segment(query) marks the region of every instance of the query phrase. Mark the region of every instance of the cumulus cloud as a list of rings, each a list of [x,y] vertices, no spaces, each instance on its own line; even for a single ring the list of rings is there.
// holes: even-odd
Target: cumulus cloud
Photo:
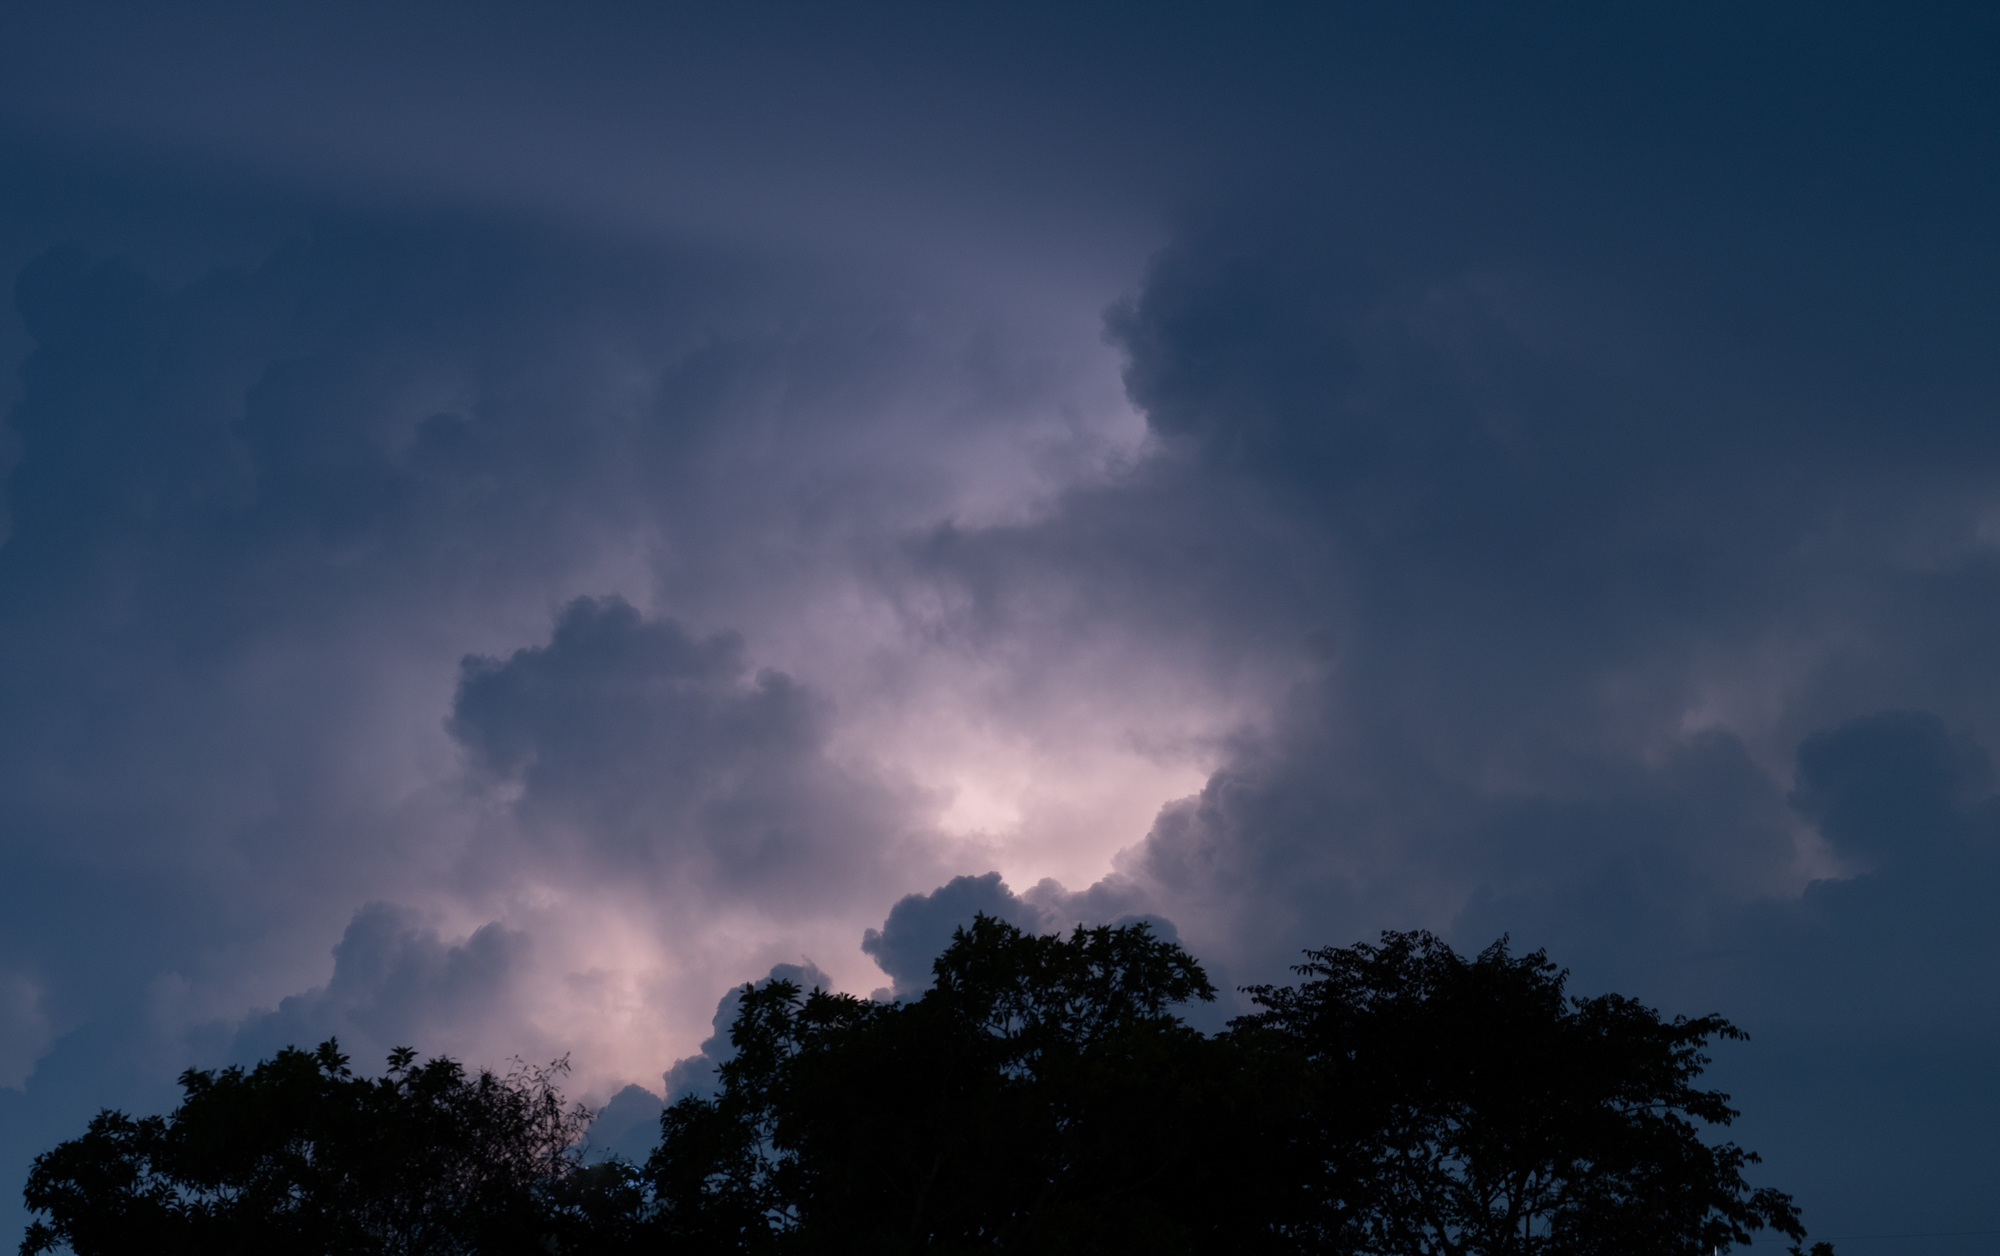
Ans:
[[[518,787],[514,808],[533,843],[568,861],[594,862],[598,875],[692,882],[709,895],[752,897],[766,907],[807,908],[845,904],[857,886],[879,885],[884,864],[923,858],[911,821],[922,801],[831,759],[826,748],[831,714],[827,700],[778,671],[750,673],[739,637],[695,638],[674,621],[646,621],[630,604],[614,599],[578,599],[560,613],[549,646],[520,649],[507,658],[467,658],[449,726],[486,778]]]
[[[594,1112],[586,1133],[584,1152],[587,1159],[594,1161],[617,1159],[633,1164],[643,1164],[661,1139],[660,1120],[665,1108],[661,1096],[635,1082],[620,1090]]]
[[[1112,312],[1112,332],[1129,355],[1128,383],[1160,446],[1125,484],[1077,492],[1057,518],[920,543],[912,559],[939,580],[959,581],[985,630],[1017,632],[1051,576],[1103,620],[1185,623],[1218,655],[1274,657],[1287,696],[1235,735],[1201,794],[1170,806],[1121,867],[1192,935],[1268,966],[1302,933],[1361,933],[1398,919],[1444,925],[1476,894],[1642,878],[1659,927],[1691,928],[1703,905],[1798,893],[1809,880],[1845,870],[1854,853],[1787,802],[1794,746],[1832,722],[1864,715],[1894,691],[1977,727],[1986,715],[1942,664],[1911,675],[1939,625],[1894,606],[1889,589],[1928,585],[1927,596],[1971,597],[1989,562],[1975,542],[1992,465],[1983,428],[1940,416],[1931,438],[1952,451],[1897,498],[1872,489],[1869,529],[1844,531],[1876,437],[1857,419],[1831,434],[1802,462],[1792,437],[1825,417],[1778,407],[1752,424],[1655,385],[1662,364],[1641,358],[1621,373],[1582,363],[1532,319],[1523,280],[1491,275],[1371,273],[1313,235],[1277,227],[1247,247],[1239,230],[1196,236],[1160,257],[1138,296]],[[1984,652],[1967,640],[1958,657],[1976,675]],[[1810,369],[1817,352],[1768,369]]]
[[[1171,921],[1134,908],[1144,905],[1145,895],[1137,886],[1122,878],[1107,878],[1080,892],[1070,892],[1052,878],[1043,879],[1023,894],[1016,895],[995,871],[978,876],[962,875],[928,893],[908,894],[895,903],[881,927],[866,929],[860,946],[892,980],[892,985],[873,992],[878,1000],[918,996],[933,983],[932,964],[950,944],[956,931],[971,924],[978,914],[1002,920],[1031,933],[1062,932],[1066,927],[1119,926],[1145,922],[1156,937],[1178,942],[1178,932]]]
[[[501,12],[475,38],[414,8],[387,42],[275,14],[213,41],[206,25],[52,10],[0,50],[0,263],[19,278],[0,353],[9,370],[0,617],[0,1074],[7,1164],[74,1132],[101,1103],[161,1107],[177,1070],[319,1033],[494,1059],[573,1051],[606,1148],[643,1150],[661,1099],[714,1067],[717,994],[807,954],[844,989],[915,993],[953,925],[984,909],[1041,930],[1151,915],[1229,983],[1278,978],[1297,949],[1414,925],[1550,948],[1578,983],[1739,1018],[1759,1044],[1732,1078],[1778,1181],[1857,1234],[1938,1228],[1994,1155],[1992,927],[2000,490],[1985,37],[1836,14],[1802,40],[1785,17],[1623,11],[1599,20],[1375,14],[1077,16],[1057,39],[1013,12],[666,29],[609,5],[561,36]]]
[[[392,1048],[423,1043],[430,1054],[481,1042],[492,1022],[509,1020],[530,945],[527,935],[498,923],[488,923],[456,942],[447,942],[416,912],[385,903],[372,903],[359,910],[334,949],[332,978],[324,985],[283,999],[274,1010],[250,1016],[237,1032],[231,1053],[239,1061],[254,1062],[287,1045],[311,1046],[336,1037],[357,1067],[373,1070]],[[541,1044],[522,1043],[524,1051]]]
[[[898,623],[862,594],[870,552],[914,519],[1020,513],[1056,484],[1100,468],[1110,433],[1070,402],[1101,350],[1062,360],[987,315],[879,277],[775,275],[746,259],[494,221],[325,212],[238,261],[163,278],[132,262],[61,249],[30,258],[16,288],[27,352],[11,409],[0,583],[0,840],[10,862],[0,972],[35,973],[35,997],[9,1001],[5,1063],[27,1087],[6,1163],[24,1160],[105,1102],[160,1106],[181,1067],[337,1033],[364,1065],[399,1040],[489,1063],[572,1052],[580,1094],[596,1103],[693,1047],[721,988],[788,955],[812,952],[848,979],[873,976],[853,937],[896,894],[941,880],[955,846],[933,824],[948,787],[854,735],[897,676]]]
[[[930,985],[932,961],[948,946],[955,930],[970,923],[977,914],[986,914],[1034,932],[1043,931],[1043,913],[1014,894],[995,871],[981,876],[959,876],[928,894],[910,894],[897,901],[881,927],[866,929],[860,945],[892,980],[892,986],[876,993],[883,998],[904,997],[921,991]]]
[[[1787,1084],[1754,1074],[1791,1123],[1766,1140],[1810,1175],[1846,1155],[1916,1193],[1943,1189],[1869,1144],[1894,1118],[1849,1128],[1802,1098],[1814,1085],[1858,1086],[1845,1062],[1875,1050],[1886,1073],[1950,1072],[1966,1103],[1990,1112],[2000,1096],[1964,1055],[1939,1060],[1936,1042],[1994,1042],[1992,936],[1982,904],[1995,890],[1992,776],[1982,747],[1997,736],[1990,648],[1958,626],[1985,620],[1998,573],[1984,529],[2000,484],[1990,427],[1955,409],[1907,417],[1893,455],[1867,400],[1817,389],[1835,346],[1875,333],[1870,318],[1823,312],[1813,324],[1824,344],[1763,344],[1767,377],[1801,376],[1801,396],[1749,410],[1673,373],[1701,334],[1663,327],[1610,362],[1599,345],[1587,363],[1545,321],[1530,277],[1452,268],[1386,270],[1355,261],[1313,231],[1238,226],[1192,235],[1157,259],[1143,288],[1109,317],[1157,452],[1123,484],[1079,490],[1049,519],[915,543],[912,563],[965,589],[981,632],[1034,631],[1031,609],[1052,580],[1101,620],[1185,624],[1214,655],[1268,659],[1284,695],[1233,734],[1201,791],[1166,805],[1107,882],[1178,923],[1194,951],[1237,981],[1279,979],[1299,950],[1423,924],[1475,948],[1506,932],[1575,968],[1580,986],[1628,990],[1681,1011],[1726,1010],[1801,1069]],[[1963,1127],[1952,1154],[1977,1160],[1991,1140]],[[1895,1025],[1926,1036],[1892,1047]]]

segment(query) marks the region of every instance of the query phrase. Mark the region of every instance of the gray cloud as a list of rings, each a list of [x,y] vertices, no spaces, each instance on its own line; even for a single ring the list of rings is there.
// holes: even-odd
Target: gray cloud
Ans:
[[[828,759],[825,744],[831,715],[825,700],[780,672],[749,674],[740,640],[726,635],[696,639],[673,621],[650,622],[616,599],[574,601],[560,613],[550,645],[519,650],[506,659],[467,658],[450,725],[482,773],[520,785],[515,808],[534,841],[556,840],[568,859],[592,850],[606,875],[693,879],[713,893],[756,896],[766,906],[845,902],[856,886],[879,884],[881,863],[910,857],[912,801]]]
[[[243,1063],[265,1058],[287,1044],[314,1044],[337,1037],[357,1066],[372,1070],[393,1047],[425,1043],[440,1052],[446,1042],[477,1041],[479,1029],[488,1023],[507,1020],[530,943],[526,935],[497,923],[484,925],[460,941],[448,943],[415,912],[386,903],[372,903],[357,912],[334,950],[334,969],[328,984],[283,999],[274,1010],[248,1018],[237,1031],[230,1055]],[[524,1051],[541,1044],[522,1043]]]
[[[592,1160],[620,1159],[633,1164],[643,1164],[660,1141],[661,1132],[660,1121],[665,1106],[660,1095],[635,1083],[626,1086],[595,1112],[586,1133],[584,1156]]]
[[[996,871],[980,876],[959,876],[928,894],[911,894],[897,901],[880,929],[866,929],[860,946],[892,980],[892,986],[879,993],[884,997],[902,997],[921,992],[930,985],[932,961],[950,944],[954,930],[970,923],[977,914],[986,914],[1034,932],[1043,931],[1045,913],[1013,894]]]
[[[515,225],[336,215],[267,256],[163,281],[128,263],[48,252],[21,273],[18,305],[32,346],[9,422],[19,444],[5,483],[10,529],[0,552],[0,838],[10,862],[0,943],[5,1065],[26,1088],[5,1149],[14,1166],[106,1102],[161,1105],[179,1068],[228,1056],[236,1019],[275,1005],[239,1046],[338,1031],[364,1063],[394,1038],[486,1059],[576,1051],[585,1088],[655,1074],[683,1022],[745,963],[854,934],[892,892],[937,877],[929,851],[909,846],[932,810],[931,794],[830,745],[833,699],[754,662],[750,645],[714,646],[677,672],[673,621],[577,596],[621,591],[638,603],[670,601],[694,622],[761,624],[760,647],[808,659],[845,648],[850,624],[810,608],[850,585],[854,551],[909,512],[933,512],[990,481],[951,470],[953,451],[911,446],[903,463],[869,452],[919,411],[949,411],[961,434],[994,433],[1009,413],[982,390],[1012,380],[1019,347],[979,320],[918,330],[897,297],[814,280],[776,285],[750,265]],[[424,1017],[398,1021],[409,1001],[358,976],[361,951],[401,948],[382,981],[419,988],[433,959],[457,973],[498,937],[520,944],[480,997],[431,997]],[[367,943],[358,904],[400,902],[469,933]],[[1032,481],[1067,457],[1033,437],[1013,466]],[[703,933],[733,909],[741,941],[710,950]],[[980,333],[983,375],[966,375],[960,353]],[[330,984],[325,948],[349,930]],[[542,1025],[573,1016],[560,1044]],[[549,645],[551,607],[570,607]]]
[[[1969,624],[1991,624],[1996,567],[1989,519],[2000,494],[2000,451],[1969,401],[1884,420],[1872,394],[1829,392],[1823,378],[1887,316],[1848,309],[1802,313],[1820,340],[1760,339],[1762,400],[1745,399],[1741,346],[1702,381],[1671,378],[1704,332],[1668,325],[1585,360],[1547,319],[1533,273],[1386,269],[1353,263],[1317,233],[1284,224],[1195,234],[1157,259],[1142,290],[1109,317],[1158,452],[1124,484],[1078,491],[1056,516],[1020,527],[927,536],[909,550],[915,568],[965,589],[972,633],[1038,631],[1032,608],[1051,586],[1077,598],[1080,621],[1177,623],[1213,657],[1291,660],[1287,697],[1235,735],[1200,793],[1165,806],[1147,836],[1120,856],[1116,885],[1177,922],[1195,951],[1235,980],[1276,979],[1302,944],[1344,944],[1388,927],[1433,926],[1474,947],[1506,932],[1574,967],[1582,986],[1628,990],[1677,1010],[1734,1014],[1770,1045],[1760,1062],[1728,1062],[1743,1102],[1783,1112],[1756,1125],[1779,1167],[1830,1182],[1859,1160],[1904,1198],[1951,1210],[1965,1180],[1934,1165],[1985,1158],[1991,1138],[1956,1125],[1949,1150],[1898,1158],[1921,1134],[1886,1098],[1904,1077],[1948,1069],[1961,1102],[1990,1113],[2000,1100],[1967,1044],[1996,1042],[1988,899],[1997,888],[1992,827],[1993,652]],[[1970,394],[1993,400],[1991,373],[1966,359],[1951,367]],[[1849,1087],[1871,1118],[1848,1125],[1822,1087]],[[1857,1078],[1853,1061],[1873,1052],[1874,1080]],[[1840,1216],[1841,1202],[1813,1190],[1807,1200]]]
[[[1046,929],[1152,913],[1228,983],[1279,976],[1298,948],[1427,923],[1472,946],[1509,930],[1599,987],[1741,1019],[1758,1039],[1719,1061],[1781,1183],[1829,1233],[1992,1228],[1976,1173],[1993,1161],[1993,840],[2000,431],[1995,425],[1991,17],[1975,14],[1652,11],[949,12],[689,17],[610,4],[556,23],[525,10],[151,15],[114,4],[23,15],[0,50],[0,265],[20,280],[0,337],[7,417],[0,610],[0,1084],[0,1171],[79,1128],[96,1106],[170,1103],[174,1072],[322,1028],[493,1057],[574,1048],[610,1147],[649,1135],[650,1080],[696,1044],[729,983],[808,953],[849,988],[918,989],[951,924],[981,906]]]
[[[932,984],[932,963],[948,948],[957,929],[970,925],[979,913],[1002,920],[1032,933],[1059,932],[1069,927],[1147,923],[1157,937],[1178,942],[1178,932],[1171,921],[1134,908],[1144,905],[1145,893],[1125,879],[1108,878],[1080,892],[1071,892],[1052,879],[1045,879],[1020,895],[1015,894],[995,871],[979,876],[959,876],[927,894],[908,894],[895,903],[881,927],[865,930],[860,946],[892,980],[892,986],[874,992],[877,998],[906,998],[920,994]]]

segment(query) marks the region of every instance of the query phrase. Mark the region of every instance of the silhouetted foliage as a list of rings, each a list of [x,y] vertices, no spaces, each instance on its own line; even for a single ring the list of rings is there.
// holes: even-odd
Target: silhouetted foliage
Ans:
[[[1657,1012],[1621,995],[1566,998],[1563,974],[1541,952],[1511,957],[1503,940],[1468,960],[1428,933],[1387,933],[1380,944],[1309,952],[1299,987],[1251,987],[1261,1013],[1233,1022],[1233,1032],[1249,1055],[1281,1059],[1297,1078],[1298,1107],[1269,1130],[1273,1178],[1264,1213],[1297,1238],[1299,1250],[1427,1256],[1694,1253],[1725,1249],[1767,1226],[1800,1241],[1804,1235],[1790,1198],[1774,1190],[1749,1190],[1741,1169],[1758,1158],[1732,1144],[1708,1145],[1699,1126],[1726,1126],[1737,1114],[1723,1093],[1695,1088],[1709,1040],[1745,1036],[1719,1016],[1664,1021]]]
[[[251,1070],[183,1073],[184,1102],[171,1116],[134,1119],[116,1111],[99,1114],[84,1135],[36,1158],[25,1192],[28,1206],[49,1218],[32,1226],[21,1247],[24,1255],[67,1247],[79,1256],[123,1256],[127,1254],[342,1253],[428,1254],[562,1251],[587,1228],[595,1194],[569,1150],[578,1140],[586,1113],[566,1107],[553,1082],[564,1066],[471,1076],[449,1058],[418,1064],[408,1048],[392,1052],[386,1077],[356,1078],[331,1040],[312,1053],[289,1047]]]
[[[311,1053],[288,1049],[250,1072],[185,1073],[186,1101],[167,1119],[100,1114],[87,1134],[37,1159],[27,1202],[50,1219],[29,1232],[25,1254],[68,1244],[79,1253],[804,1253],[1008,1250],[1041,1253],[1321,1253],[1356,1256],[1702,1256],[1775,1229],[1802,1255],[1803,1231],[1789,1197],[1743,1179],[1756,1156],[1702,1134],[1735,1118],[1727,1096],[1696,1087],[1710,1041],[1743,1037],[1720,1017],[1672,1020],[1617,994],[1578,1000],[1543,953],[1513,957],[1503,941],[1468,959],[1427,933],[1384,934],[1380,944],[1308,952],[1296,986],[1250,988],[1257,1011],[1210,1038],[1185,1026],[1173,1009],[1216,993],[1194,959],[1141,924],[1039,937],[981,915],[934,963],[935,985],[911,1003],[879,1004],[777,981],[743,989],[717,1096],[683,1099],[662,1116],[662,1141],[644,1166],[580,1163],[581,1109],[565,1109],[550,1069],[470,1077],[455,1063],[396,1052],[383,1079],[355,1079],[332,1042]]]
[[[1105,1250],[1135,1244],[1166,1252],[1183,1245],[1170,1199],[1177,1176],[1197,1160],[1195,1092],[1214,1083],[1213,1047],[1168,1011],[1178,1001],[1213,998],[1214,990],[1192,958],[1139,926],[1038,937],[982,915],[938,958],[935,986],[916,1002],[883,1006],[780,982],[745,990],[732,1038],[739,1054],[722,1068],[723,1091],[713,1100],[685,1099],[665,1114],[662,1145],[647,1165],[664,1228],[696,1250],[902,1250],[999,1246],[1038,1250]]]
[[[1790,1198],[1742,1179],[1755,1155],[1700,1134],[1735,1117],[1725,1095],[1695,1088],[1709,1040],[1743,1037],[1720,1017],[1670,1020],[1622,996],[1568,999],[1563,974],[1540,953],[1514,958],[1501,943],[1468,960],[1429,934],[1386,934],[1381,944],[1308,952],[1300,986],[1251,988],[1258,1011],[1211,1040],[1184,1027],[1170,1008],[1213,991],[1192,958],[1137,926],[1038,938],[982,916],[936,961],[936,985],[914,1004],[884,1006],[777,982],[744,991],[720,1095],[683,1101],[665,1114],[662,1145],[646,1167],[664,1229],[695,1251],[971,1250],[1352,1253],[1358,1256],[1548,1256],[1713,1252],[1767,1228],[1804,1238]]]

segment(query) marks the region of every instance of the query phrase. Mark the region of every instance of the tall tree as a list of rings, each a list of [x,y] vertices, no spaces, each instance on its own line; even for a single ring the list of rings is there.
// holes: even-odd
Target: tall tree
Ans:
[[[937,959],[933,989],[911,1004],[879,1005],[777,982],[746,992],[731,1036],[739,1054],[722,1069],[723,1090],[714,1100],[684,1100],[665,1117],[663,1142],[648,1167],[670,1233],[721,1250],[893,1251],[1003,1247],[1027,1250],[1170,1251],[1187,1245],[1179,1177],[1201,1156],[1199,1092],[1216,1078],[1211,1043],[1179,1021],[1173,1006],[1215,993],[1193,958],[1140,925],[1078,930],[1069,937],[1036,936],[982,915]]]
[[[1390,1256],[1691,1256],[1727,1248],[1768,1227],[1802,1241],[1798,1212],[1782,1192],[1749,1188],[1741,1171],[1758,1157],[1732,1144],[1705,1142],[1702,1128],[1727,1126],[1737,1115],[1725,1094],[1696,1087],[1710,1041],[1745,1036],[1720,1016],[1667,1019],[1625,996],[1566,997],[1565,975],[1540,952],[1511,956],[1504,939],[1468,960],[1428,933],[1385,933],[1380,944],[1308,952],[1300,986],[1250,988],[1260,1012],[1232,1024],[1245,1056],[1289,1061],[1301,1102],[1271,1133],[1289,1169],[1267,1211],[1306,1250]]]

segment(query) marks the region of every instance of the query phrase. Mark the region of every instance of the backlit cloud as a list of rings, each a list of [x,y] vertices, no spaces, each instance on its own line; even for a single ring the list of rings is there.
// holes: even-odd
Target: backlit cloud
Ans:
[[[1718,1061],[1770,1173],[1825,1234],[1993,1228],[1979,1176],[1996,1155],[1994,929],[2000,498],[1990,18],[1688,7],[1569,12],[733,8],[706,15],[652,8],[132,6],[111,3],[11,12],[0,50],[0,257],[16,300],[0,327],[0,497],[0,1177],[107,1106],[159,1108],[176,1073],[335,1034],[363,1065],[402,1042],[486,1064],[569,1055],[604,1151],[640,1155],[661,1101],[714,1077],[734,989],[776,976],[892,998],[920,992],[950,931],[980,909],[1043,931],[1144,918],[1197,953],[1221,986],[1280,978],[1299,949],[1425,925],[1464,945],[1548,946],[1580,991],[1619,988],[1678,1013],[1725,1012],[1756,1035]]]

